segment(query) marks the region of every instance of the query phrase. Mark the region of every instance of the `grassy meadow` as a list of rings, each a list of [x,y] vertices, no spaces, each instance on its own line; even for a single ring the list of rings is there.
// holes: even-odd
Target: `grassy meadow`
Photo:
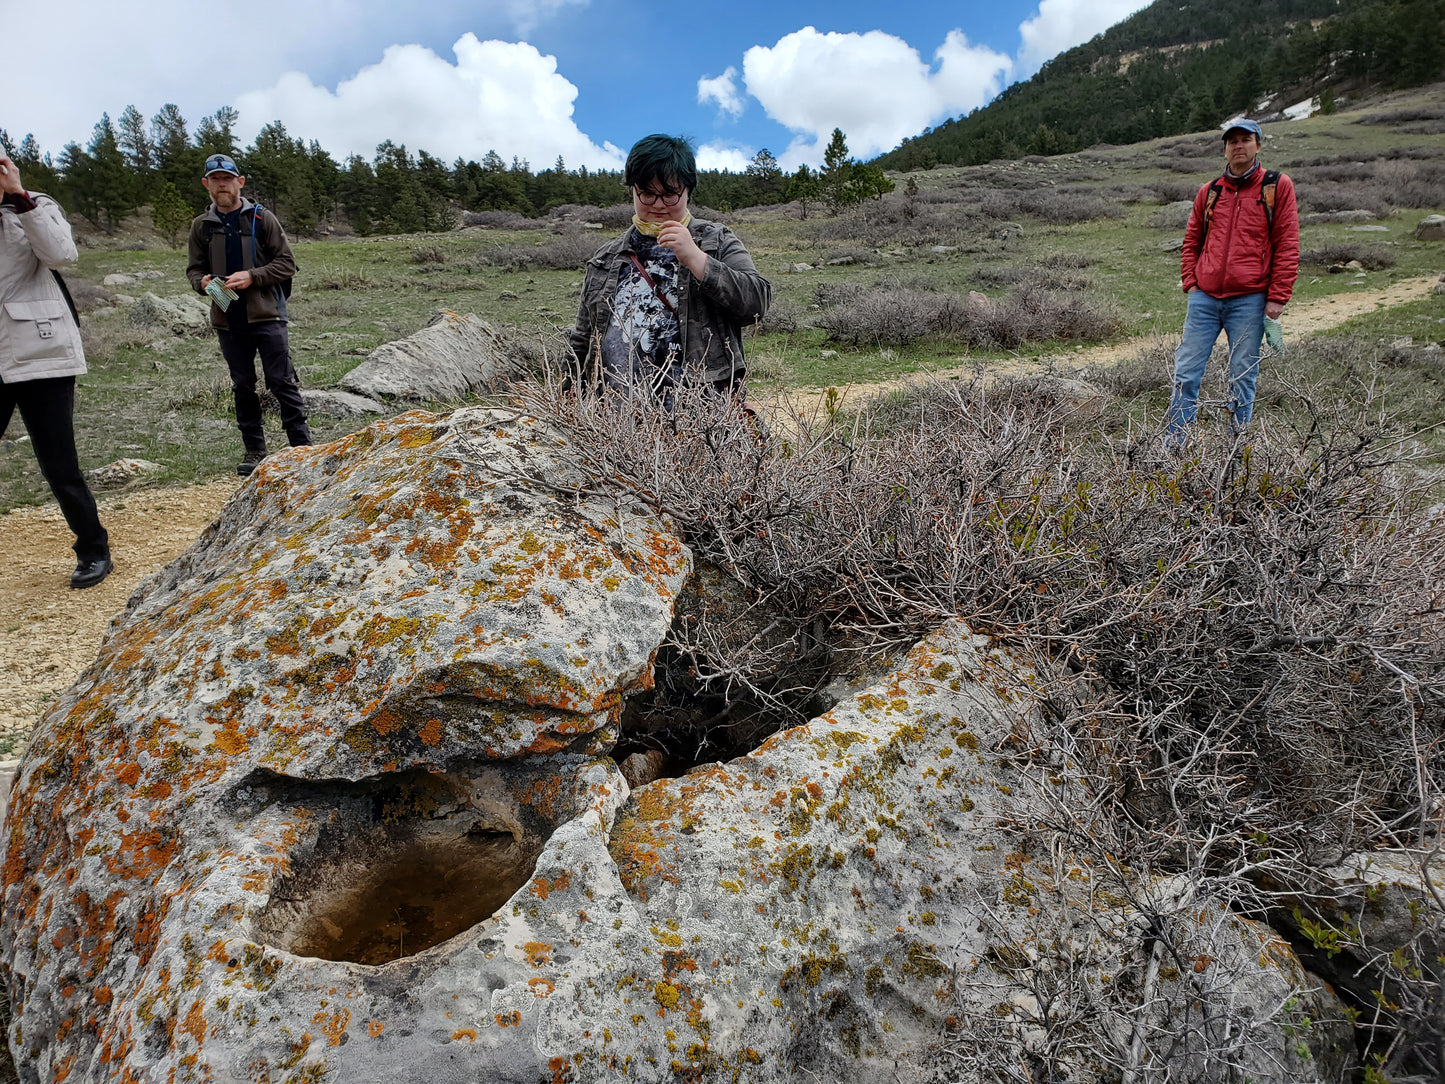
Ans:
[[[1184,307],[1171,240],[1181,237],[1189,198],[1223,163],[1216,132],[1060,156],[894,175],[894,193],[832,217],[821,204],[755,208],[715,216],[735,227],[775,289],[774,310],[749,343],[752,395],[891,379],[923,368],[992,367],[1028,362],[1068,372],[1070,354],[1085,346],[1178,332]],[[330,387],[377,345],[415,332],[439,309],[471,312],[553,352],[573,320],[585,256],[627,220],[626,208],[564,208],[539,221],[497,214],[501,227],[468,227],[441,234],[293,241],[299,267],[291,303],[292,352],[305,387]],[[76,415],[80,459],[87,470],[127,456],[161,464],[151,484],[189,484],[229,473],[240,453],[224,366],[213,336],[134,326],[114,294],[187,294],[184,250],[169,248],[141,221],[112,236],[86,234],[79,263],[67,276],[82,307],[90,373],[79,380]],[[1445,271],[1445,243],[1414,241],[1413,228],[1428,213],[1445,211],[1445,85],[1385,97],[1336,115],[1268,126],[1264,160],[1295,177],[1304,213],[1367,210],[1368,220],[1306,223],[1296,302],[1380,289],[1392,282]],[[1421,342],[1445,339],[1445,297],[1436,296],[1366,315],[1329,334],[1352,342],[1351,350],[1291,352],[1308,371],[1292,371],[1290,357],[1266,365],[1259,390],[1262,407],[1288,408],[1283,382],[1372,383],[1409,428],[1425,429],[1445,418],[1437,367],[1375,367],[1372,359],[1399,335]],[[1167,397],[1167,357],[1132,360],[1133,376],[1088,373],[1115,394],[1119,416],[1157,416]],[[0,510],[50,499],[16,416],[0,444]],[[317,439],[333,438],[364,422],[313,417]],[[152,275],[133,286],[102,287],[113,273]],[[1368,269],[1332,275],[1327,268],[1351,259]],[[267,416],[273,447],[285,444],[276,417]]]

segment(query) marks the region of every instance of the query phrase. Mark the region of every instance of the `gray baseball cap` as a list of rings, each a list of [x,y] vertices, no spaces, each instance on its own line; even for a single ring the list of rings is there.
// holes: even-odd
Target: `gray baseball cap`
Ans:
[[[213,154],[206,159],[203,170],[203,176],[209,176],[215,173],[227,173],[234,176],[242,176],[233,160],[229,156],[222,154]]]

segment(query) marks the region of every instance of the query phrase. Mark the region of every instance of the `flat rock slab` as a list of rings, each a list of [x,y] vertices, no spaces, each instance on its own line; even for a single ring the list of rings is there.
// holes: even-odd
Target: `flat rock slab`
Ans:
[[[362,1006],[324,994],[326,1028],[268,1008],[282,975],[369,975],[360,964],[308,959],[269,946],[271,942],[346,956],[389,951],[469,927],[475,891],[436,905],[437,914],[382,916],[358,933],[352,913],[368,900],[387,899],[399,884],[446,881],[437,869],[469,868],[504,900],[525,879],[543,842],[598,832],[627,785],[602,751],[612,747],[623,695],[650,682],[652,654],[665,634],[692,559],[666,523],[626,498],[588,499],[558,433],[512,411],[414,412],[327,444],[268,457],[192,548],[134,592],[94,663],[42,720],[19,770],[9,812],[0,949],[8,972],[15,1023],[9,1034],[23,1080],[277,1080],[301,1035],[343,1035],[353,1015],[367,1034]],[[383,983],[405,1005],[417,962],[410,958]],[[286,1018],[255,1043],[245,1022]],[[409,1048],[395,1013],[388,1048]]]
[[[336,389],[302,389],[301,394],[308,415],[320,415],[345,418],[362,417],[387,413],[388,409],[385,404],[363,395]]]
[[[415,401],[455,401],[482,389],[490,380],[510,370],[511,364],[495,331],[477,316],[446,311],[434,315],[426,327],[407,338],[383,344],[372,351],[367,360],[343,376],[341,388],[372,399],[399,399]]]

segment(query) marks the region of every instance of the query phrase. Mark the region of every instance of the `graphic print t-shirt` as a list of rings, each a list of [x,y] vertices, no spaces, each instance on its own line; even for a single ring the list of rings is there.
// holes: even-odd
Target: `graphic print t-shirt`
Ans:
[[[649,390],[655,395],[682,384],[683,362],[677,315],[665,305],[629,259],[622,266],[613,305],[613,317],[601,341],[601,359],[606,386],[620,390]],[[678,282],[682,268],[674,252],[633,228],[627,240],[654,283],[675,310],[678,302]]]

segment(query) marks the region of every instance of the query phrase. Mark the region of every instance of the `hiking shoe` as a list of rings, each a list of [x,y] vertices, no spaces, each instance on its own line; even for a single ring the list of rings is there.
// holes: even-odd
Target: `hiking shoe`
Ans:
[[[107,577],[113,569],[113,561],[108,557],[87,561],[83,561],[78,563],[71,577],[70,584],[71,589],[84,589],[97,585]]]
[[[266,457],[268,453],[263,449],[246,449],[242,459],[236,468],[237,474],[241,476],[249,476]]]

